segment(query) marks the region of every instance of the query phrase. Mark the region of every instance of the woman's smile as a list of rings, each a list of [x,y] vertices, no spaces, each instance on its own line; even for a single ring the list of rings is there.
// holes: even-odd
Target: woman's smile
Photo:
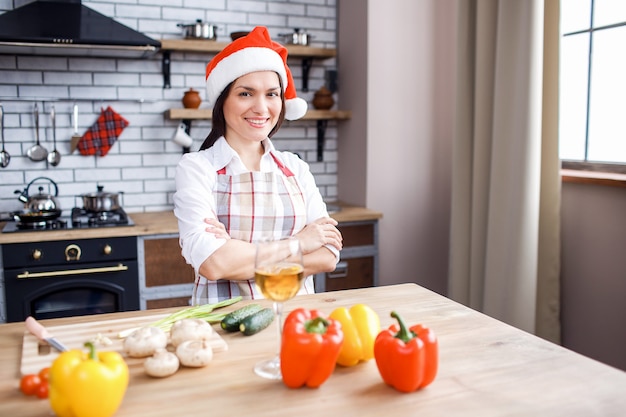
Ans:
[[[252,126],[256,128],[260,128],[264,127],[269,120],[269,118],[246,118],[246,119]]]

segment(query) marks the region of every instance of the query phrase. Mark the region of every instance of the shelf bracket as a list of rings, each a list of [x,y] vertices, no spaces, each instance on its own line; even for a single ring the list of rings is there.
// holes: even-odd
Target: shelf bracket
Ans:
[[[325,136],[328,120],[325,119],[317,121],[317,161],[319,162],[323,161],[323,155],[325,140]]]
[[[164,84],[162,88],[167,89],[171,88],[171,84],[170,69],[171,59],[170,52],[168,51],[163,51],[162,60],[162,68],[163,80]]]
[[[311,66],[312,66],[313,58],[309,57],[302,59],[302,89],[303,93],[308,91],[308,86],[309,74]]]
[[[189,135],[190,135],[191,123],[191,119],[183,119],[182,122],[185,126],[185,132]],[[183,154],[189,153],[190,151],[190,147],[183,147]]]

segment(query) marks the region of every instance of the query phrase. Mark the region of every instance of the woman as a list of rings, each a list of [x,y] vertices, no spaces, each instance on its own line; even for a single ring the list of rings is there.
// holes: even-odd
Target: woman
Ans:
[[[342,247],[342,239],[335,220],[329,217],[323,200],[307,164],[292,153],[277,151],[269,138],[279,129],[284,119],[295,120],[306,114],[307,103],[297,97],[290,70],[287,66],[287,51],[283,46],[272,41],[265,27],[257,27],[246,36],[234,41],[212,59],[206,69],[207,101],[213,106],[212,129],[198,152],[184,155],[178,165],[176,172],[175,214],[178,220],[182,253],[186,260],[196,271],[193,303],[212,303],[239,295],[247,299],[263,298],[254,284],[254,242],[264,239],[281,240],[294,237],[300,241],[304,256],[305,279],[300,293],[314,293],[313,274],[334,270]]]

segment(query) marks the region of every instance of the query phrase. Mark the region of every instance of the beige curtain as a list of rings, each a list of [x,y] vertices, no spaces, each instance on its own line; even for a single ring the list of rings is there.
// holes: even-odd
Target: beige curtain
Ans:
[[[459,0],[458,28],[457,99],[453,163],[449,297],[510,324],[559,343],[560,167],[558,155],[558,71],[559,9],[558,0]]]

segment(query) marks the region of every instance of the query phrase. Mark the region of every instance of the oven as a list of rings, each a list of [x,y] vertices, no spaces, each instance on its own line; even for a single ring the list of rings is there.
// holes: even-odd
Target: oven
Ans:
[[[29,315],[39,319],[44,319],[136,310],[140,310],[136,236],[36,242],[2,245],[2,251],[6,315],[7,322],[23,321]]]

